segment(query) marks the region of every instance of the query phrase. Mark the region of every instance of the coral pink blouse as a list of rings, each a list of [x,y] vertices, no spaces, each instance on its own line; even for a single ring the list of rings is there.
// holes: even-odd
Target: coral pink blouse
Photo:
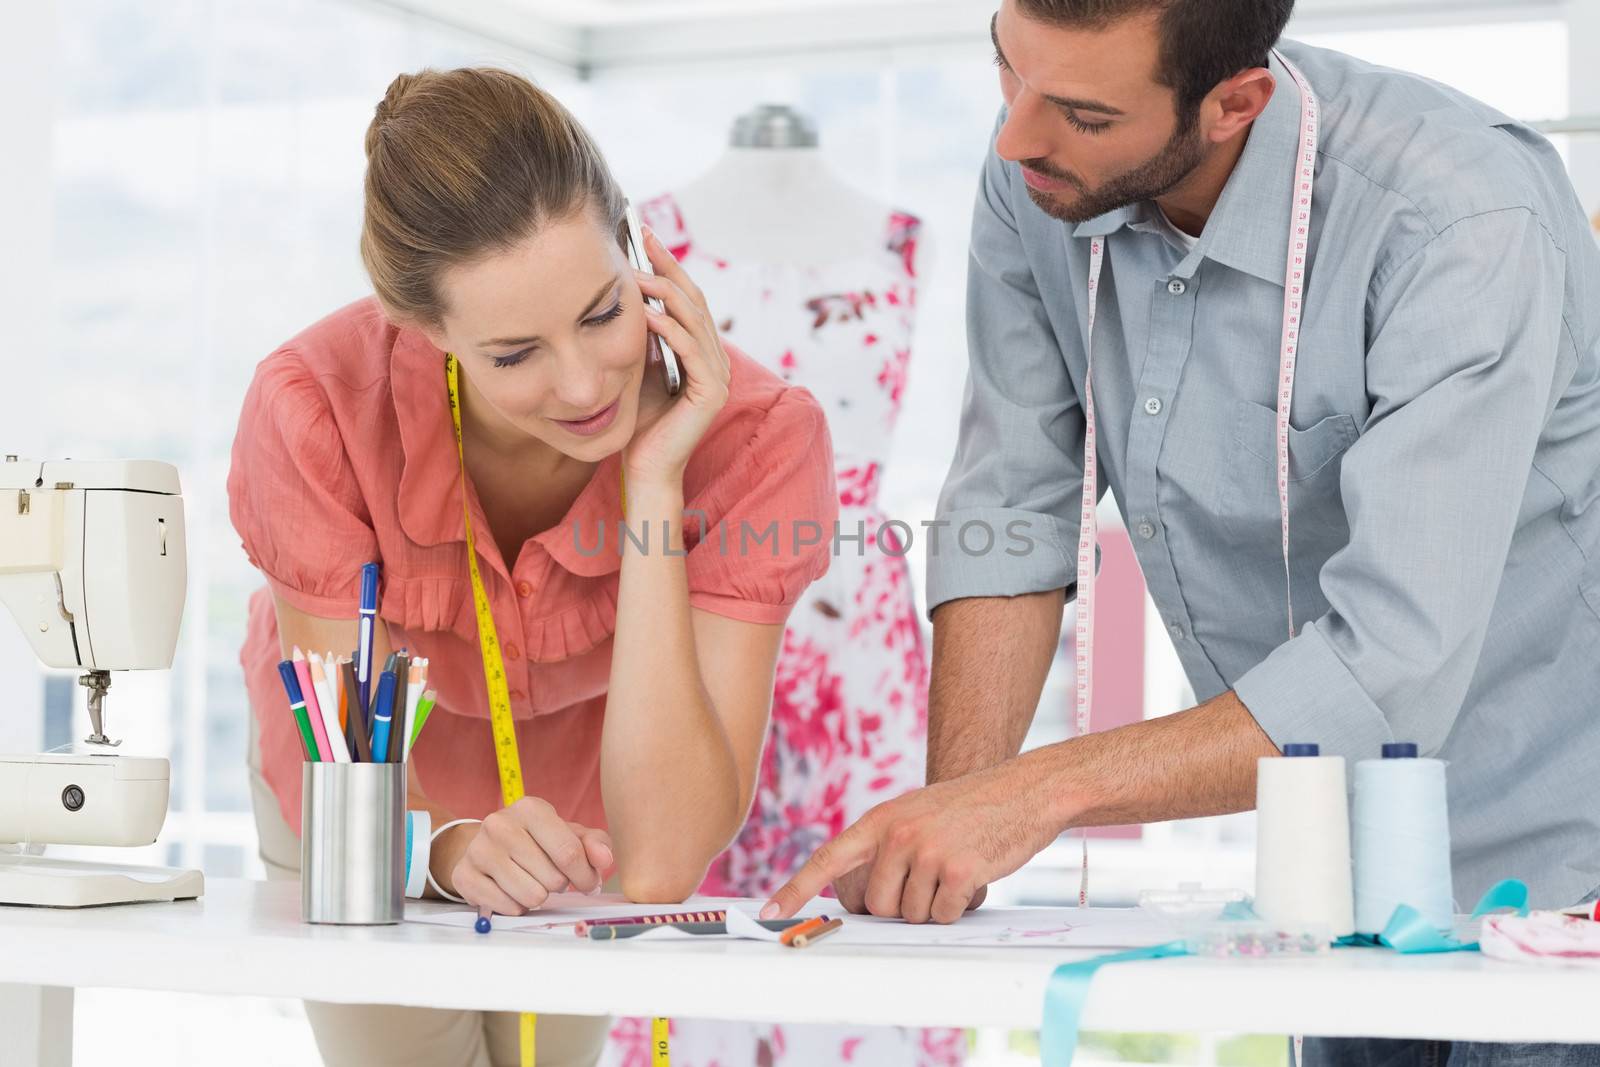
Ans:
[[[290,341],[260,364],[243,406],[228,481],[231,517],[245,550],[273,592],[312,616],[355,619],[362,563],[379,560],[383,569],[378,609],[394,644],[430,659],[429,680],[440,699],[412,756],[422,789],[456,816],[481,818],[501,805],[467,562],[461,500],[462,482],[446,397],[443,355],[418,332],[395,327],[371,297],[339,310]],[[503,649],[526,788],[573,821],[605,827],[599,782],[600,743],[618,601],[619,464],[617,455],[602,462],[561,523],[525,542],[516,561],[503,560],[472,488],[467,486],[480,564]],[[687,581],[692,606],[750,623],[780,623],[808,584],[826,572],[837,509],[831,447],[823,412],[808,391],[789,386],[731,346],[730,398],[694,452],[684,477],[685,505],[708,515],[705,537],[694,520],[685,528]],[[298,833],[302,753],[276,668],[281,653],[272,599],[265,587],[252,597],[241,660],[252,710],[260,722],[262,771],[288,822]],[[779,542],[754,540],[776,521]],[[741,546],[741,523],[752,531]]]

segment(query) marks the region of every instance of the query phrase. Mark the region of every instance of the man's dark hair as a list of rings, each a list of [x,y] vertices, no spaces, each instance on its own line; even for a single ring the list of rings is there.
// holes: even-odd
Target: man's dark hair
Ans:
[[[1155,12],[1159,17],[1160,53],[1158,81],[1174,90],[1181,125],[1193,122],[1201,102],[1218,84],[1249,68],[1266,65],[1271,49],[1278,43],[1292,12],[1295,0],[1017,0],[1020,12],[1034,21],[1075,28],[1101,29],[1130,16]]]

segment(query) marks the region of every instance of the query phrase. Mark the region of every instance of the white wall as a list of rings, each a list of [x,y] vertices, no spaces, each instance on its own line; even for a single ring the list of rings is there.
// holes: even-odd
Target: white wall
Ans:
[[[1600,117],[1600,4],[1593,0],[1569,0],[1567,15],[1569,27],[1570,113],[1575,116]],[[1600,131],[1591,134],[1571,137],[1569,152],[1569,168],[1580,199],[1592,217],[1600,208]]]
[[[0,17],[0,126],[6,146],[0,153],[0,320],[7,340],[0,354],[0,389],[25,391],[33,380],[32,363],[48,357],[52,234],[51,185],[55,24],[55,0],[34,0],[25,4],[7,5]],[[0,678],[5,680],[5,701],[0,707],[0,752],[34,751],[40,746],[43,732],[42,675],[30,648],[8,616],[0,618]],[[7,404],[0,426],[0,453],[26,454],[37,437],[36,404]]]

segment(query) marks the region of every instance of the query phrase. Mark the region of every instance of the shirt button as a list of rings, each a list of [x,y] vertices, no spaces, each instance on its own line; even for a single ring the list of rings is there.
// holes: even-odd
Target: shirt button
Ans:
[[[1184,631],[1181,625],[1173,622],[1169,627],[1169,632],[1175,641],[1180,641],[1184,639]]]
[[[1149,397],[1144,404],[1144,409],[1146,413],[1152,416],[1159,415],[1163,408],[1163,404],[1160,398],[1156,397]]]
[[[1169,281],[1168,288],[1169,293],[1176,296],[1185,294],[1186,289],[1185,281],[1175,278]]]
[[[1156,531],[1154,525],[1147,521],[1140,521],[1137,526],[1137,533],[1144,539],[1148,540],[1154,538]]]
[[[517,581],[516,588],[518,596],[525,599],[529,597],[532,591],[530,583],[525,580]]]
[[[505,646],[505,651],[508,658],[512,660],[519,660],[521,657],[521,651],[518,645],[514,643],[510,643]]]

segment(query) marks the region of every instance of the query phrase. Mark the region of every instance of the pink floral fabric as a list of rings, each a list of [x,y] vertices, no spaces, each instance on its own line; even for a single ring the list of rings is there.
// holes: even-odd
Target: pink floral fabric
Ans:
[[[641,205],[640,214],[701,286],[725,336],[789,383],[805,385],[824,407],[834,444],[842,541],[826,575],[808,587],[789,619],[777,668],[772,723],[749,820],[735,842],[714,864],[700,892],[711,895],[763,897],[785,882],[817,848],[877,804],[924,783],[928,660],[901,536],[878,507],[879,490],[907,378],[916,303],[915,250],[920,221],[900,212],[888,218],[881,254],[810,269],[763,263],[734,264],[697,245],[675,199],[665,196]],[[948,1067],[965,1062],[965,1034],[957,1030],[716,1023],[703,1020],[674,1020],[672,1061],[685,1067],[824,1067],[830,1063]],[[603,1062],[612,1067],[648,1065],[648,1021],[621,1020]]]

